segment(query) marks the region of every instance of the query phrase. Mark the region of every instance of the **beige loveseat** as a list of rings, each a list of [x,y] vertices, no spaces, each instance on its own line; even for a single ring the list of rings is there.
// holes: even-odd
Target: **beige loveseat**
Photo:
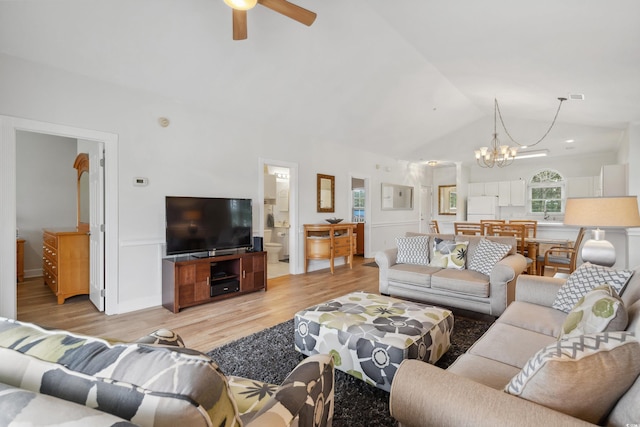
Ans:
[[[423,362],[404,361],[395,375],[390,396],[390,411],[403,427],[416,426],[558,426],[593,425],[580,418],[588,419],[583,409],[568,416],[570,404],[566,399],[575,399],[574,391],[586,392],[594,401],[594,407],[603,402],[616,386],[624,388],[604,411],[600,420],[594,422],[604,425],[621,426],[638,425],[640,421],[640,380],[637,373],[640,368],[637,338],[640,334],[640,265],[622,292],[621,297],[628,316],[628,325],[625,330],[635,334],[636,338],[628,337],[629,345],[635,347],[635,353],[630,353],[627,365],[615,364],[615,371],[625,378],[613,383],[603,371],[614,364],[608,361],[601,370],[591,369],[586,373],[598,381],[594,391],[580,383],[579,369],[562,361],[568,381],[560,384],[549,384],[562,376],[542,377],[544,386],[535,391],[546,395],[552,401],[544,406],[529,399],[510,394],[502,390],[512,379],[538,358],[540,349],[561,345],[558,338],[567,314],[552,307],[556,294],[566,279],[522,275],[517,280],[516,299],[482,337],[446,371]],[[558,386],[567,388],[567,393],[552,393]],[[585,334],[574,339],[587,341]],[[567,346],[565,351],[571,354],[572,348]],[[602,357],[598,356],[587,353],[587,357]]]
[[[381,294],[395,296],[440,305],[465,309],[496,316],[500,315],[514,298],[515,292],[515,283],[518,275],[526,269],[526,259],[521,255],[516,253],[516,242],[514,237],[485,237],[492,241],[510,245],[511,249],[505,257],[494,265],[489,276],[466,268],[462,270],[404,263],[398,263],[398,247],[392,248],[376,253],[375,260],[379,267],[379,290]],[[427,234],[429,252],[432,252],[434,239],[453,240],[457,242],[468,241],[466,267],[470,264],[481,240],[486,238],[481,236],[473,236],[441,234]],[[408,237],[420,236],[418,233],[407,233]]]

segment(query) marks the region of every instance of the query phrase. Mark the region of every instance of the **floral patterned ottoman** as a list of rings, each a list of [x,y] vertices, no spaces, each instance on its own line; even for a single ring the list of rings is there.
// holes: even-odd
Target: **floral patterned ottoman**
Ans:
[[[333,356],[336,368],[379,388],[389,391],[397,368],[404,359],[417,359],[434,364],[450,347],[450,337],[453,329],[454,319],[452,312],[445,309],[364,292],[355,292],[297,312],[294,318],[295,326],[295,349],[306,355],[328,353]]]

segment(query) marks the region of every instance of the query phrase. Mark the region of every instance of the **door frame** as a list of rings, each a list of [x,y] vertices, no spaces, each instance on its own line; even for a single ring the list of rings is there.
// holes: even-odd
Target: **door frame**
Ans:
[[[17,318],[16,257],[15,230],[16,226],[16,131],[23,131],[53,135],[90,141],[103,142],[105,149],[105,264],[105,314],[116,314],[118,310],[118,238],[119,234],[118,213],[118,138],[116,134],[14,117],[0,115],[0,257],[3,261],[0,265],[0,317]]]
[[[364,258],[372,258],[371,247],[371,231],[372,195],[370,185],[371,178],[370,176],[357,173],[349,173],[348,186],[348,199],[349,215],[351,216],[353,210],[352,185],[352,179],[364,179],[365,203],[364,242]],[[349,222],[352,222],[352,218],[350,217]]]
[[[290,226],[289,231],[289,274],[299,274],[303,271],[301,266],[298,265],[302,258],[299,253],[298,224],[298,163],[262,158],[258,158],[258,195],[257,199],[258,211],[258,233],[264,237],[264,173],[265,167],[269,165],[274,166],[288,168],[290,172],[289,179],[289,222]]]

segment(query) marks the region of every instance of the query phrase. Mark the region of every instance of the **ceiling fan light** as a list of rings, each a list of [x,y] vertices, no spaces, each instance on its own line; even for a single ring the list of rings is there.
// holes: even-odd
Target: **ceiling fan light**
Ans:
[[[251,9],[256,6],[257,2],[257,0],[224,0],[225,3],[230,7],[237,10],[247,10]]]

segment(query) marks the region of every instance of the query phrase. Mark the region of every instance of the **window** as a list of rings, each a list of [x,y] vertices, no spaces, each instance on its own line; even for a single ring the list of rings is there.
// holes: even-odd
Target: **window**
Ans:
[[[354,222],[364,222],[365,208],[365,193],[364,189],[352,189],[353,205],[352,203],[353,209],[353,213],[352,217]]]
[[[562,175],[556,171],[552,170],[542,170],[534,175],[529,183],[529,208],[531,213],[542,213],[545,219],[548,219],[549,214],[562,214],[564,211],[565,197],[565,181]]]

